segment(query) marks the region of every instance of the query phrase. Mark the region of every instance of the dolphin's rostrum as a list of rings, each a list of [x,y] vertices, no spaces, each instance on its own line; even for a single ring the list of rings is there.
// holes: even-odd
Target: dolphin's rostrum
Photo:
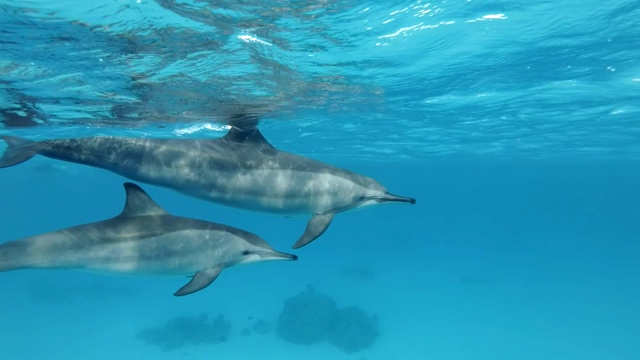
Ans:
[[[87,224],[0,244],[0,272],[28,268],[43,268],[74,269],[137,275],[172,275],[193,276],[191,280],[173,295],[179,296],[191,294],[208,286],[217,278],[223,269],[240,264],[273,260],[297,260],[297,256],[276,251],[259,236],[237,228],[216,223],[170,215],[150,198],[140,187],[132,183],[125,183],[126,203],[121,214],[111,219]]]
[[[105,137],[96,137],[49,140],[36,142],[11,136],[0,136],[9,145],[0,159],[0,168],[16,165],[29,159],[37,154],[61,160],[84,164],[109,170],[133,180],[169,188],[191,196],[239,208],[285,214],[312,214],[303,236],[298,239],[293,248],[302,247],[317,238],[326,230],[336,213],[372,204],[388,202],[401,202],[415,204],[415,199],[389,194],[386,188],[373,179],[308,158],[277,150],[263,136],[257,127],[258,119],[247,115],[239,115],[231,120],[231,128],[224,137],[216,139],[168,139]]]

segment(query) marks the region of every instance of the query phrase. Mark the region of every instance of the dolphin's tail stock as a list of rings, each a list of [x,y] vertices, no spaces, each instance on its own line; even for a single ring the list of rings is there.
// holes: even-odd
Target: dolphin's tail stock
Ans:
[[[21,252],[19,247],[16,242],[7,242],[9,243],[0,244],[0,272],[15,270],[21,267],[18,264]]]
[[[26,161],[38,154],[40,147],[40,143],[18,137],[5,135],[1,135],[0,139],[4,141],[7,145],[6,149],[0,158],[0,168],[8,167],[16,165]]]

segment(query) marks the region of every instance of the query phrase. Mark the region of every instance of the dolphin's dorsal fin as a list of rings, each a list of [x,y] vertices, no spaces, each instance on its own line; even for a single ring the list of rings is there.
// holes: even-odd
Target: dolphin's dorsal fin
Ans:
[[[125,217],[129,217],[147,215],[162,215],[168,213],[163,209],[140,187],[133,183],[127,182],[123,184],[126,192],[126,200],[124,208],[120,216]]]
[[[256,115],[246,114],[234,114],[229,120],[228,124],[231,128],[223,138],[226,141],[236,143],[247,143],[265,146],[269,148],[274,148],[263,136],[258,128],[259,119]]]

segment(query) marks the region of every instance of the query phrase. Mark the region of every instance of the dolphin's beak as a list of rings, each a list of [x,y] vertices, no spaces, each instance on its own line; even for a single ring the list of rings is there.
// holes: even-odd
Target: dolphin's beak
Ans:
[[[404,202],[412,204],[416,204],[416,200],[415,198],[399,196],[387,193],[383,195],[372,198],[376,201],[381,203],[386,202]]]
[[[260,252],[258,253],[262,258],[271,260],[291,260],[293,261],[298,260],[298,256],[297,256],[293,254],[284,253],[276,251],[263,251],[265,252]]]

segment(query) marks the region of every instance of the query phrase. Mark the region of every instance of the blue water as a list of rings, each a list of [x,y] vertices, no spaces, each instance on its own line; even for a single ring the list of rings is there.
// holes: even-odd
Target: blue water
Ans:
[[[437,359],[547,359],[614,360],[639,359],[640,315],[640,225],[640,4],[636,1],[417,1],[367,2],[111,0],[1,1],[0,9],[0,133],[42,139],[100,135],[185,138],[221,137],[225,117],[240,111],[261,114],[263,135],[277,148],[340,166],[376,178],[394,193],[416,197],[418,205],[385,205],[339,214],[322,238],[296,252],[299,262],[265,263],[227,269],[207,290],[178,299],[171,295],[186,279],[154,277],[122,277],[71,271],[24,270],[0,274],[0,356],[4,359]],[[0,242],[109,218],[122,210],[124,178],[102,170],[39,157],[15,167],[0,169]],[[308,289],[333,298],[339,307],[356,306],[378,319],[379,335],[369,347],[349,354],[326,342],[304,345],[290,344],[275,333],[242,335],[259,318],[274,324],[287,299]],[[196,200],[162,188],[141,184],[161,205],[174,214],[233,225],[259,234],[276,248],[286,250],[302,232],[307,219],[250,212]],[[232,326],[228,341],[219,344],[187,345],[169,351],[136,338],[141,329],[161,326],[177,316],[195,316],[223,314]]]

